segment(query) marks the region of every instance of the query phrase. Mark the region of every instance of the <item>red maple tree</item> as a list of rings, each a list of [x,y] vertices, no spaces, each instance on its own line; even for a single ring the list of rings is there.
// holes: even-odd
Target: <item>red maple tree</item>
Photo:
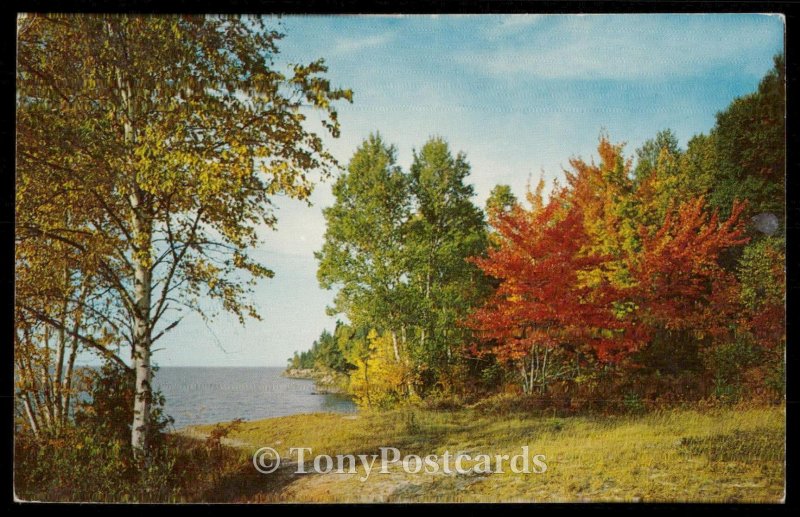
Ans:
[[[721,222],[716,211],[709,214],[702,196],[682,204],[677,210],[669,211],[661,227],[651,235],[641,227],[641,250],[631,261],[630,269],[637,283],[630,296],[642,310],[638,314],[639,324],[671,330],[689,330],[701,334],[720,335],[730,322],[736,321],[735,307],[731,302],[737,287],[735,276],[720,266],[719,257],[724,250],[747,243],[740,217],[746,203],[735,202],[730,217]]]
[[[542,349],[545,362],[547,351],[555,348],[572,353],[587,345],[603,357],[631,345],[624,329],[625,323],[616,316],[613,307],[614,289],[609,285],[589,285],[582,280],[580,273],[602,267],[607,257],[583,253],[589,242],[580,207],[569,203],[567,189],[561,189],[551,194],[549,201],[529,211],[519,206],[508,212],[493,215],[490,221],[496,232],[497,246],[491,249],[486,257],[472,259],[485,274],[498,280],[499,285],[485,305],[472,313],[468,323],[485,342],[492,343],[491,351],[502,361],[520,362],[533,361],[532,355]],[[533,362],[523,369],[535,378]]]

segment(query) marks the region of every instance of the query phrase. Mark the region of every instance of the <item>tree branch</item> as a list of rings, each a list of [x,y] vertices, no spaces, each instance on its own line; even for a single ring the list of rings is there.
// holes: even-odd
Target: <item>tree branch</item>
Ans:
[[[132,371],[130,367],[118,356],[104,346],[91,339],[76,332],[71,329],[67,328],[59,322],[48,315],[36,309],[24,304],[18,304],[19,307],[29,312],[39,320],[63,331],[82,342],[86,346],[101,353],[102,356],[114,362],[118,365],[122,367],[127,371]]]

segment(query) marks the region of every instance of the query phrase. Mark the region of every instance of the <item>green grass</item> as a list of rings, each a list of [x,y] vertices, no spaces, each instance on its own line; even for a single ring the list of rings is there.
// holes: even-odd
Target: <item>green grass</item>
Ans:
[[[443,454],[445,450],[474,454],[518,454],[522,445],[528,445],[532,454],[545,454],[548,470],[541,474],[516,474],[509,471],[485,475],[409,474],[396,467],[388,474],[372,474],[364,483],[358,479],[364,474],[295,474],[293,465],[270,475],[258,474],[249,462],[225,478],[205,496],[212,501],[412,501],[458,501],[471,502],[514,501],[700,501],[781,502],[784,491],[784,408],[777,407],[739,409],[673,410],[636,416],[582,416],[555,418],[517,414],[489,415],[472,410],[438,411],[411,409],[386,412],[362,412],[357,415],[323,414],[299,415],[244,423],[227,437],[238,447],[251,450],[264,446],[272,447],[289,460],[289,447],[309,447],[317,454],[377,454],[381,446],[395,446],[405,454]],[[192,428],[191,433],[207,434],[213,426]]]

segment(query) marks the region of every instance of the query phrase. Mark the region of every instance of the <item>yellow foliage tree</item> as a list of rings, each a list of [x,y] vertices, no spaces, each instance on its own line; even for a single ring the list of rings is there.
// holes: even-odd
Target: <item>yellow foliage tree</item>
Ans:
[[[19,291],[17,320],[28,328],[53,327],[56,334],[67,334],[107,357],[110,353],[79,318],[62,316],[92,306],[99,294],[109,305],[97,309],[106,329],[112,324],[117,339],[129,347],[136,392],[132,409],[131,448],[137,458],[147,454],[153,393],[151,357],[154,343],[179,323],[186,309],[210,318],[218,307],[240,319],[260,317],[248,298],[257,282],[274,274],[248,253],[260,244],[260,230],[277,224],[272,198],[278,195],[307,201],[316,180],[328,176],[339,166],[307,119],[312,112],[332,138],[340,136],[335,102],[352,100],[352,91],[331,86],[323,60],[293,65],[283,72],[273,63],[282,34],[271,29],[269,19],[249,16],[35,15],[19,18],[16,112],[17,242],[26,248],[17,256],[17,270],[33,271],[23,278],[37,281]],[[78,258],[70,266],[74,285],[80,286],[83,262],[90,256],[98,286],[79,303],[59,297],[54,307],[39,295],[39,270],[62,266],[49,260],[36,267],[29,257],[55,240],[70,247]],[[46,347],[46,341],[31,333],[16,341]],[[71,217],[56,220],[51,214],[55,210]]]
[[[408,380],[411,372],[407,362],[402,359],[398,360],[395,356],[390,333],[379,334],[376,330],[372,329],[369,333],[367,339],[368,353],[355,360],[356,369],[350,375],[349,389],[359,406],[373,408],[385,408],[393,406],[399,402],[408,400]]]

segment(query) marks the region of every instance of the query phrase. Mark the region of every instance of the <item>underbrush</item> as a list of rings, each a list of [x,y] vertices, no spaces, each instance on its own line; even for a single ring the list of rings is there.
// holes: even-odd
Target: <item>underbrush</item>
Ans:
[[[138,461],[133,458],[129,443],[117,440],[104,440],[75,427],[62,432],[58,438],[36,439],[29,435],[17,435],[15,442],[15,493],[18,498],[28,501],[100,502],[185,502],[202,500],[202,494],[213,486],[227,473],[238,468],[246,459],[241,451],[221,445],[219,433],[200,440],[173,434],[164,435],[157,446],[153,447],[147,461]]]

